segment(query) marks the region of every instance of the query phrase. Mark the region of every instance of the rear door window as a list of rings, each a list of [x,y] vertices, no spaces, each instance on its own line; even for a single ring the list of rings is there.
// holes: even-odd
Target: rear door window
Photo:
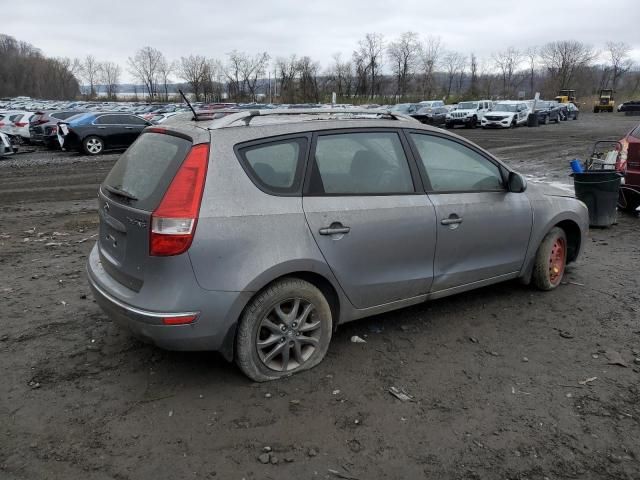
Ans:
[[[315,160],[311,174],[309,193],[313,195],[382,195],[415,193],[415,189],[405,153],[398,132],[364,132],[360,133],[331,134],[318,136],[314,156]]]
[[[98,125],[111,125],[120,124],[118,115],[102,115],[95,120],[94,123]]]
[[[301,183],[304,164],[304,159],[307,149],[307,138],[293,138],[279,141],[270,141],[266,143],[254,144],[237,149],[243,166],[250,177],[259,188],[268,193],[279,195],[293,194],[299,192]]]
[[[142,210],[151,211],[156,208],[174,176],[192,146],[191,142],[186,139],[167,134],[151,133],[143,133],[121,156],[105,180],[104,184],[133,198],[127,198],[104,189],[104,193],[113,199],[133,206]]]

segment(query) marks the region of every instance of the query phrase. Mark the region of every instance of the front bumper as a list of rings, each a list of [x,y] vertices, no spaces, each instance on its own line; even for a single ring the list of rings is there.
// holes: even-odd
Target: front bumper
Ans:
[[[451,125],[466,125],[471,123],[473,119],[473,117],[469,117],[455,118],[449,117],[451,118],[446,118],[446,124]]]
[[[165,297],[164,293],[151,291],[153,287],[148,281],[139,292],[135,292],[121,285],[106,272],[100,261],[96,245],[89,256],[86,267],[89,284],[96,302],[113,321],[129,330],[133,335],[147,342],[168,350],[196,351],[201,350],[220,351],[230,360],[232,357],[235,326],[243,308],[251,297],[252,292],[236,292],[210,291],[189,285],[189,304],[181,308],[161,309],[154,308],[154,300],[157,305],[160,298]],[[198,315],[194,322],[184,325],[164,325],[162,319],[168,317],[194,315]]]
[[[509,128],[511,125],[511,121],[513,121],[509,118],[498,120],[491,120],[484,118],[481,121],[481,126],[487,128]]]

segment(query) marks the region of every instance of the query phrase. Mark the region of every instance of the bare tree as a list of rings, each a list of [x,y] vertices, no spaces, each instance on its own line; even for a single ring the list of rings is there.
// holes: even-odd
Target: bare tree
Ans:
[[[623,42],[614,42],[610,41],[606,43],[606,49],[611,65],[611,87],[615,92],[620,78],[630,70],[632,66],[632,61],[628,58],[631,49],[629,45]]]
[[[146,46],[137,51],[134,56],[128,58],[128,65],[130,73],[144,85],[150,99],[154,99],[157,95],[157,91],[159,75],[159,69],[162,64],[167,62],[163,54],[158,50],[150,46]]]
[[[496,67],[500,70],[502,78],[502,93],[503,97],[507,97],[513,95],[514,79],[514,75],[522,61],[522,53],[513,47],[509,47],[507,50],[494,54],[493,57]]]
[[[446,91],[446,98],[450,97],[454,80],[460,73],[463,70],[466,63],[465,57],[459,53],[454,51],[448,51],[443,58],[443,64],[447,77],[447,82],[445,87]]]
[[[380,72],[382,65],[382,57],[384,49],[384,39],[382,35],[377,33],[368,33],[363,40],[359,42],[358,56],[362,61],[368,77],[369,87],[369,95],[371,99],[379,92],[380,80]]]
[[[82,62],[81,73],[83,79],[87,82],[89,87],[88,96],[89,98],[93,98],[97,95],[96,88],[100,71],[100,64],[93,55],[87,55]]]
[[[297,69],[299,73],[299,88],[302,102],[307,102],[312,101],[317,103],[320,102],[317,77],[320,66],[318,62],[314,62],[310,57],[304,55],[298,62]]]
[[[106,95],[109,100],[115,100],[117,95],[120,74],[121,70],[119,65],[113,62],[104,62],[99,65],[99,76],[100,82],[105,86]]]
[[[534,46],[526,49],[524,53],[524,56],[527,62],[527,67],[529,79],[530,96],[533,98],[534,94],[535,73],[539,59],[538,48]]]
[[[399,39],[390,43],[387,48],[387,54],[391,64],[392,70],[396,80],[396,94],[402,99],[408,91],[410,81],[415,72],[420,52],[420,45],[417,33],[408,31],[401,35]]]
[[[328,71],[327,74],[331,81],[332,87],[339,98],[349,97],[351,96],[351,92],[353,80],[353,70],[351,61],[343,61],[340,53],[333,54],[333,62]]]
[[[165,101],[168,101],[169,96],[168,87],[170,80],[170,76],[177,70],[177,66],[176,62],[168,61],[163,55],[159,61],[158,68],[158,78],[162,85],[164,94],[163,97]]]
[[[469,93],[471,97],[476,97],[478,93],[478,61],[476,55],[471,52],[469,65],[470,67],[470,80]]]
[[[243,82],[250,97],[251,101],[257,101],[257,91],[256,91],[258,80],[265,74],[270,58],[270,56],[265,52],[251,56],[245,56],[245,60],[241,65],[241,71]]]
[[[228,60],[225,72],[229,82],[229,89],[231,97],[241,101],[244,100],[256,101],[257,97],[257,87],[258,81],[265,73],[270,59],[269,55],[265,52],[251,56],[247,53],[234,50],[227,54]]]
[[[443,49],[441,40],[439,37],[429,36],[427,39],[425,44],[421,46],[419,57],[419,66],[421,81],[421,94],[423,98],[431,99],[435,87],[434,74],[439,65],[440,57]]]
[[[206,76],[207,60],[205,57],[197,55],[191,55],[187,57],[181,57],[178,67],[178,75],[189,84],[195,97],[196,101],[200,101],[200,97],[203,90],[203,85]]]
[[[577,41],[566,41],[556,41],[548,43],[540,49],[540,58],[542,63],[551,77],[555,81],[557,89],[565,89],[571,87],[571,83],[574,79],[577,71],[581,68],[586,66],[595,58],[595,53],[592,47]]]
[[[276,60],[276,72],[277,80],[279,84],[280,97],[284,103],[294,103],[296,100],[296,79],[298,67],[298,60],[296,55],[292,55],[288,58],[281,57]]]

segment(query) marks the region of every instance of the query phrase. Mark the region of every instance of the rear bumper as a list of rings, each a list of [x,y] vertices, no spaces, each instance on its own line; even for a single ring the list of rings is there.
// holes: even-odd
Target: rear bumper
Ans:
[[[168,350],[181,350],[186,351],[209,350],[222,352],[228,359],[232,358],[235,333],[235,326],[243,308],[251,297],[251,292],[229,292],[205,290],[190,284],[188,304],[177,306],[169,310],[154,308],[154,300],[165,297],[165,293],[148,291],[154,287],[145,283],[140,292],[133,292],[115,281],[105,270],[101,264],[96,246],[92,251],[87,262],[87,273],[89,284],[96,302],[113,321],[129,330],[134,336]],[[168,317],[193,315],[197,315],[195,322],[185,325],[164,325],[162,319]]]

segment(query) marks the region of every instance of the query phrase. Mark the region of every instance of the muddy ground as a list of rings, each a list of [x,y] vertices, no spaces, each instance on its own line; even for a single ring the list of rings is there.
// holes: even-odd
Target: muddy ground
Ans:
[[[234,367],[212,353],[174,353],[144,345],[110,322],[91,299],[83,266],[96,234],[95,190],[119,154],[106,155],[97,159],[41,150],[0,163],[0,479],[304,479],[323,478],[392,479],[640,479],[640,358],[640,260],[640,220],[627,214],[611,229],[592,230],[581,260],[569,268],[565,283],[548,294],[511,282],[345,325],[335,334],[327,359],[316,369],[275,383],[257,384],[249,381]],[[529,176],[568,184],[568,159],[583,157],[594,139],[620,137],[639,120],[615,114],[583,115],[578,121],[504,131],[458,130]],[[407,390],[414,401],[399,401],[387,391],[393,386]],[[270,447],[269,464],[262,464],[257,457]],[[351,343],[353,334],[365,338],[367,343]]]

